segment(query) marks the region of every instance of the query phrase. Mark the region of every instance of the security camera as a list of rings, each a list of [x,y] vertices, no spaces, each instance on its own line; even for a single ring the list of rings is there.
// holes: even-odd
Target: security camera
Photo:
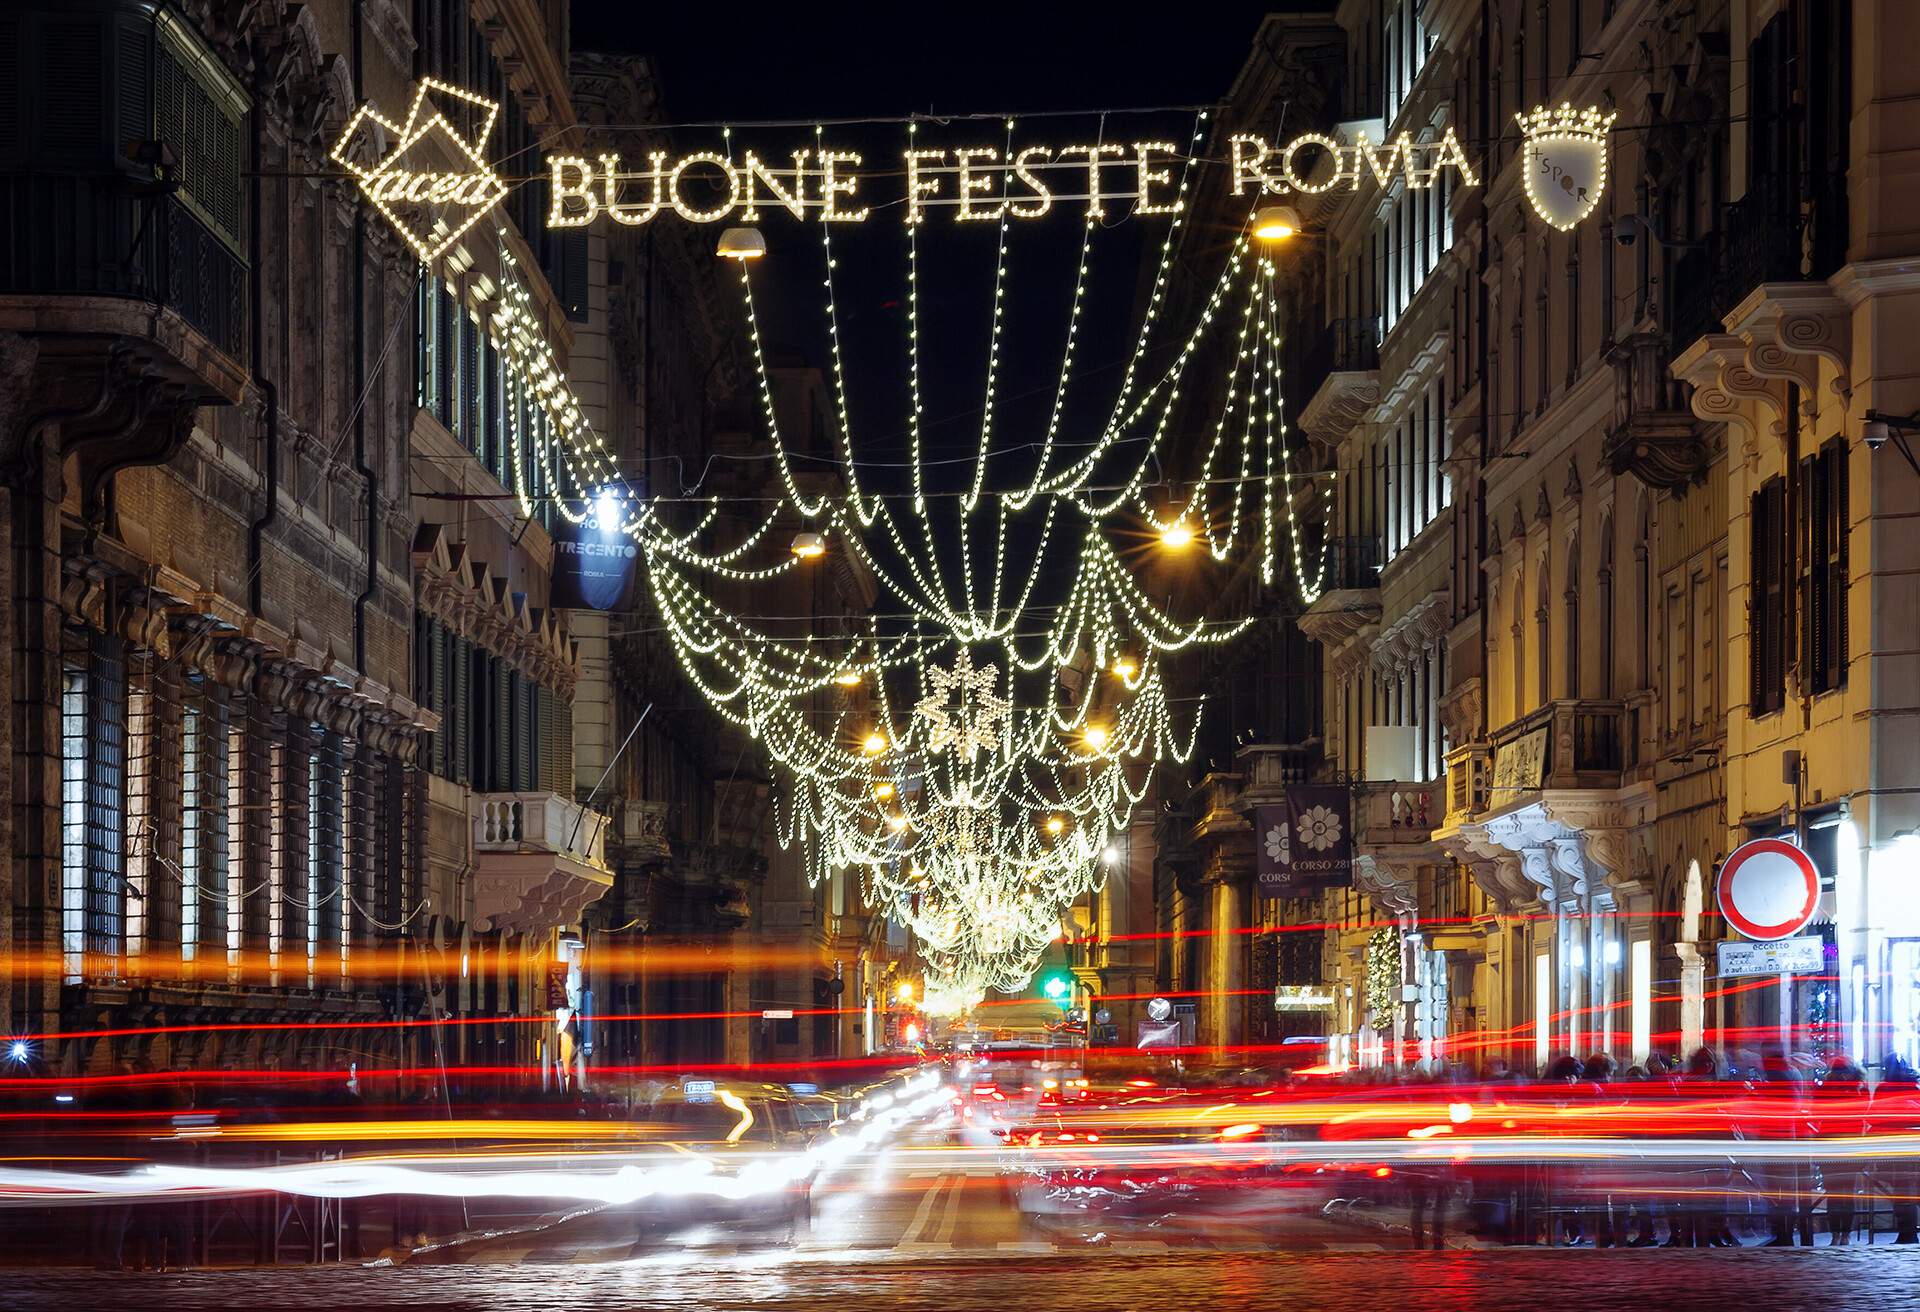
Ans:
[[[1862,439],[1870,451],[1878,450],[1890,438],[1890,427],[1884,420],[1875,419],[1867,421],[1862,430]]]
[[[1634,225],[1624,224],[1616,227],[1614,234],[1614,241],[1624,248],[1631,248],[1637,240],[1637,231]]]

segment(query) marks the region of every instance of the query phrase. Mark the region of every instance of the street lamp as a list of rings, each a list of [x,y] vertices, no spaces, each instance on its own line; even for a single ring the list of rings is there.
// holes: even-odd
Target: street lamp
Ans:
[[[1192,544],[1193,532],[1183,518],[1163,527],[1159,534],[1159,540],[1162,546],[1171,550],[1182,550]]]
[[[799,532],[794,535],[791,544],[792,554],[804,560],[817,558],[825,554],[826,545],[824,536],[817,532]]]
[[[719,258],[741,260],[759,259],[765,256],[767,248],[763,234],[754,226],[735,226],[723,230],[715,251]]]
[[[1263,242],[1275,242],[1289,240],[1302,230],[1302,222],[1298,211],[1290,205],[1269,205],[1260,207],[1255,213],[1252,226],[1252,236]]]

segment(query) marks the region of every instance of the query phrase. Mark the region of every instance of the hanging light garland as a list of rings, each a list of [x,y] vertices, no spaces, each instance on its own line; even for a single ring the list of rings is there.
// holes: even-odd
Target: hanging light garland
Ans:
[[[1105,852],[1147,793],[1155,766],[1191,758],[1198,716],[1176,725],[1162,670],[1170,653],[1230,641],[1252,621],[1183,620],[1149,595],[1128,559],[1142,537],[1174,552],[1193,542],[1214,562],[1249,555],[1261,580],[1271,582],[1283,509],[1300,592],[1317,596],[1325,550],[1309,565],[1295,513],[1279,372],[1281,333],[1273,263],[1242,233],[1181,335],[1168,342],[1161,324],[1206,114],[1198,116],[1134,347],[1105,417],[1076,442],[1067,404],[1094,261],[1095,215],[1081,237],[1057,380],[1040,439],[1030,446],[1003,435],[995,412],[1009,284],[1007,207],[998,218],[978,453],[958,488],[935,486],[923,442],[921,253],[916,223],[906,231],[907,488],[897,495],[864,485],[837,301],[832,224],[819,225],[836,478],[800,477],[782,435],[748,259],[736,261],[750,352],[780,497],[764,511],[713,498],[690,509],[634,499],[624,529],[635,536],[665,632],[689,681],[715,711],[761,743],[776,773],[775,835],[801,852],[810,881],[851,871],[868,905],[914,930],[934,989],[953,1000],[1022,987],[1074,902],[1103,884]],[[545,417],[551,440],[536,444],[546,482],[569,520],[585,518],[596,489],[621,481],[555,363],[532,303],[506,255],[504,288],[492,324],[511,378]],[[741,603],[757,589],[790,587],[794,575],[827,554],[841,555],[887,604],[876,619],[808,631],[752,618]],[[1207,414],[1210,437],[1189,477],[1174,485],[1162,474],[1177,415]],[[1190,376],[1208,342],[1230,365],[1211,405]],[[1035,449],[1026,478],[994,488],[989,476]],[[1049,605],[1035,600],[1041,577],[1072,580]],[[525,506],[531,498],[516,439],[513,475]]]

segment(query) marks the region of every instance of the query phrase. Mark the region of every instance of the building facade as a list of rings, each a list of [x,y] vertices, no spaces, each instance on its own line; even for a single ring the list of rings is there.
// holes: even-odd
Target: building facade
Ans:
[[[1710,1045],[1741,1061],[1770,1044],[1914,1060],[1914,909],[1903,892],[1918,771],[1899,745],[1915,699],[1907,673],[1915,626],[1899,529],[1915,489],[1900,335],[1909,306],[1892,106],[1911,91],[1912,39],[1889,4],[1353,0],[1324,15],[1270,19],[1218,127],[1284,141],[1311,130],[1345,145],[1458,138],[1475,176],[1288,193],[1303,231],[1274,256],[1297,346],[1287,352],[1294,506],[1319,517],[1297,585],[1246,596],[1304,634],[1308,654],[1256,641],[1227,649],[1208,686],[1237,688],[1191,779],[1166,789],[1130,882],[1153,886],[1153,987],[1193,1013],[1192,1039],[1224,1056],[1295,1034],[1325,1036],[1340,1061],[1539,1069],[1559,1055],[1607,1052],[1624,1062]],[[1815,937],[1828,967],[1805,977],[1720,975],[1714,876],[1743,840],[1774,834],[1803,846],[1823,874]],[[1346,788],[1354,847],[1352,879],[1313,897],[1258,898],[1255,810],[1305,782]],[[1563,104],[1611,115],[1605,188],[1591,212],[1564,229],[1544,221],[1529,197],[1529,114]],[[1225,230],[1245,222],[1248,198],[1202,197]],[[1302,677],[1317,695],[1284,695]]]

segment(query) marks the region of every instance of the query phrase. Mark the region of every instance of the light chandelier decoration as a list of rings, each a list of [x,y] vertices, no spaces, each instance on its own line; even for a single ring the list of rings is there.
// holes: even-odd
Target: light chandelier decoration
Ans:
[[[772,458],[784,495],[772,510],[740,523],[716,501],[683,528],[643,505],[639,535],[653,591],[683,667],[705,698],[764,744],[783,783],[776,809],[781,843],[801,847],[812,879],[854,870],[868,904],[914,930],[932,990],[955,1001],[1023,987],[1073,902],[1102,884],[1113,839],[1124,832],[1157,763],[1189,758],[1197,715],[1177,724],[1161,666],[1169,652],[1230,640],[1250,621],[1183,621],[1148,594],[1129,556],[1194,545],[1216,562],[1242,554],[1270,582],[1284,513],[1303,592],[1317,595],[1320,571],[1294,521],[1280,398],[1278,318],[1272,262],[1241,234],[1183,336],[1167,339],[1161,323],[1189,181],[1184,175],[1133,350],[1098,432],[1070,433],[1067,416],[1099,222],[1090,217],[1081,240],[1054,393],[1042,433],[1005,434],[995,422],[1008,297],[1008,217],[999,217],[977,452],[945,486],[923,443],[920,230],[907,225],[905,473],[891,494],[874,487],[849,398],[830,225],[821,225],[825,325],[837,428],[832,479],[800,471],[784,438],[761,340],[753,263],[737,263]],[[811,567],[823,552],[837,553],[885,602],[859,632],[790,632],[741,616],[736,599]],[[1205,345],[1227,340],[1230,364],[1212,402],[1197,463],[1179,483],[1155,474],[1172,457],[1171,425],[1209,407],[1181,394]],[[1037,447],[1012,485],[990,486],[1022,454],[1021,442]],[[1057,600],[1037,593],[1040,579],[1072,579]],[[805,546],[785,552],[785,536],[801,529]]]
[[[1206,124],[1199,115],[1131,354],[1097,427],[1068,419],[1100,220],[1090,213],[1080,240],[1057,377],[1043,430],[1008,434],[995,416],[1006,338],[1009,217],[999,215],[978,441],[971,460],[937,461],[923,442],[919,226],[906,231],[905,472],[888,488],[871,472],[889,463],[859,438],[835,296],[833,225],[821,223],[820,281],[834,418],[832,469],[822,476],[817,450],[803,472],[781,426],[755,302],[754,259],[738,259],[738,278],[779,497],[770,505],[711,497],[691,506],[666,499],[627,501],[622,526],[636,537],[665,631],[689,680],[713,709],[761,743],[775,772],[777,839],[801,851],[810,881],[850,871],[870,908],[912,928],[927,968],[927,988],[954,1007],[1024,985],[1074,902],[1099,886],[1157,764],[1190,758],[1198,712],[1176,716],[1162,668],[1168,654],[1233,639],[1251,619],[1184,619],[1150,593],[1141,561],[1191,552],[1273,580],[1284,514],[1287,554],[1304,597],[1318,596],[1325,551],[1298,524],[1281,400],[1279,311],[1273,263],[1246,225],[1227,251],[1216,280],[1177,332],[1162,324],[1192,169]],[[495,327],[516,339],[507,362],[548,418],[544,476],[573,520],[589,514],[594,488],[615,484],[610,461],[539,342],[509,280]],[[871,613],[853,620],[792,619],[795,584],[826,567],[845,568],[877,597]],[[1180,584],[1191,593],[1210,584],[1191,573]]]

